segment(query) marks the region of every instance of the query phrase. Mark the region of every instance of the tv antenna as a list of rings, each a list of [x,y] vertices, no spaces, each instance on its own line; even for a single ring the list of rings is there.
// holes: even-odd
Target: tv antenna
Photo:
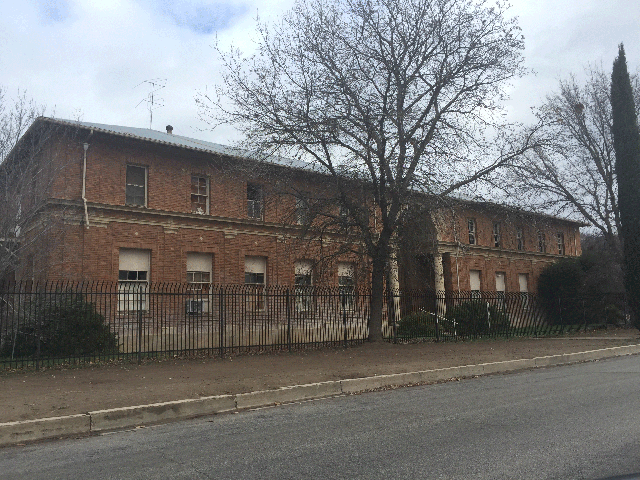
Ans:
[[[137,107],[144,102],[146,102],[150,117],[150,129],[152,128],[153,112],[156,109],[164,106],[164,99],[157,95],[158,92],[166,87],[167,79],[157,78],[154,79],[144,80],[134,87],[135,88],[143,84],[146,84],[150,90],[146,97],[139,102],[136,106]]]

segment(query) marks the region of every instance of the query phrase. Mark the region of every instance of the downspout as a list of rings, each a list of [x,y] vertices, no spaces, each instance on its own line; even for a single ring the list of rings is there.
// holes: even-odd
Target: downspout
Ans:
[[[89,222],[87,202],[86,195],[86,180],[87,158],[87,151],[89,147],[89,143],[85,142],[83,145],[84,149],[83,165],[82,188],[82,197],[84,208],[85,220],[85,224],[87,229],[90,227]],[[92,129],[89,138],[93,133]]]

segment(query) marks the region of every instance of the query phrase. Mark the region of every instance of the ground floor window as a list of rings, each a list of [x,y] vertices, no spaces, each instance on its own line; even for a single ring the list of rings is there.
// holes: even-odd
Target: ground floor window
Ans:
[[[192,314],[205,313],[209,312],[209,295],[211,287],[212,267],[212,254],[206,253],[187,253],[187,281],[191,294],[190,298],[186,298],[185,309],[188,314]]]
[[[246,303],[248,309],[255,311],[259,311],[264,310],[265,306],[266,267],[266,257],[245,256],[245,285],[247,286],[248,292]]]
[[[306,312],[312,309],[313,280],[312,275],[312,263],[309,261],[299,261],[295,263],[295,278],[294,282],[295,286],[295,306],[297,311],[302,312]]]
[[[354,306],[355,287],[354,274],[355,272],[353,263],[338,263],[338,281],[340,305],[345,310],[351,310]]]
[[[150,265],[150,250],[128,249],[120,249],[119,254],[118,297],[118,310],[124,311],[148,310],[148,288]]]

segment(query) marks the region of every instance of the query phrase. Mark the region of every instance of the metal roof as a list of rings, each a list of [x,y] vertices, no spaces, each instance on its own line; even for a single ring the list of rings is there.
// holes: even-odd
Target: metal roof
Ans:
[[[44,120],[66,125],[88,129],[100,132],[142,140],[160,144],[204,152],[246,159],[259,160],[250,151],[187,137],[150,129],[96,123],[55,118],[43,117]],[[263,159],[267,162],[287,167],[309,171],[317,171],[314,165],[298,160],[275,156]]]

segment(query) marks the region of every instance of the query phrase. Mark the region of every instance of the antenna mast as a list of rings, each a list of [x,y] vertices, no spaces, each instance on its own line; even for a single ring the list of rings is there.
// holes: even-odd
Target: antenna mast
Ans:
[[[152,129],[153,114],[153,110],[164,106],[164,99],[155,94],[166,87],[167,79],[156,78],[154,79],[144,80],[134,87],[135,88],[143,84],[147,84],[150,91],[145,98],[140,101],[136,106],[137,107],[144,102],[146,102],[150,117],[149,129]]]

